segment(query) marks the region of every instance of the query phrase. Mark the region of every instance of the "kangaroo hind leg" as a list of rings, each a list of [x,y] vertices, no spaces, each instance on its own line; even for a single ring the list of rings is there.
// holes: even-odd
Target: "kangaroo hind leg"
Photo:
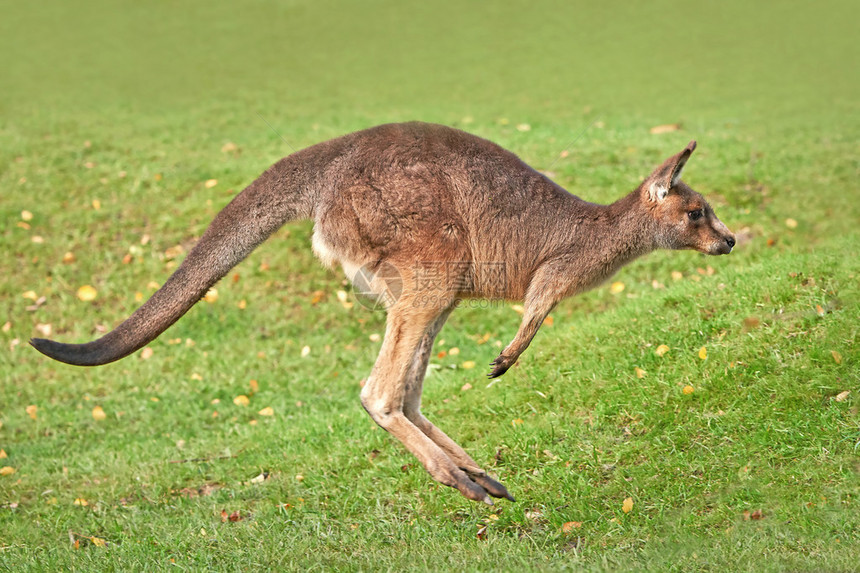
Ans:
[[[421,396],[423,388],[423,383],[435,339],[453,309],[453,306],[444,310],[433,322],[424,334],[411,362],[406,379],[404,403],[404,415],[446,454],[471,480],[482,487],[493,497],[515,500],[503,485],[489,476],[469,455],[466,451],[427,419],[420,411]]]
[[[407,392],[407,379],[413,359],[427,331],[441,313],[443,309],[417,308],[408,303],[408,297],[403,297],[389,309],[385,336],[379,356],[361,393],[362,404],[377,424],[403,443],[405,447],[419,459],[425,468],[436,481],[456,489],[467,498],[492,504],[487,490],[469,477],[446,453],[443,449],[423,432],[405,415],[404,408]]]

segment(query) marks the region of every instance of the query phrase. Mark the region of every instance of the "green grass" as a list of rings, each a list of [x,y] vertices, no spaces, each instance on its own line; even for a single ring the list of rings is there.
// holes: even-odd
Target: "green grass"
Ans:
[[[58,3],[49,10],[6,9],[0,31],[4,67],[0,121],[0,241],[4,274],[0,290],[0,445],[14,474],[0,477],[0,570],[310,569],[383,570],[856,570],[860,533],[860,380],[857,349],[860,308],[860,204],[857,191],[858,89],[849,65],[858,55],[851,28],[859,14],[847,4],[781,6],[782,13],[747,3],[706,8],[667,3],[595,7],[510,3],[423,6],[258,1],[227,9],[200,3],[101,6]],[[398,443],[372,423],[358,402],[359,383],[372,367],[385,315],[340,305],[342,278],[321,268],[311,255],[308,223],[287,225],[220,284],[216,303],[202,303],[151,345],[153,354],[90,370],[50,362],[25,344],[46,323],[62,341],[88,341],[126,317],[175,264],[164,252],[180,244],[187,250],[222,205],[282,154],[334,136],[380,123],[413,119],[451,124],[501,143],[578,195],[610,203],[691,138],[700,142],[684,176],[745,239],[729,258],[664,252],[639,260],[616,275],[626,288],[615,295],[606,286],[561,304],[515,368],[489,387],[482,368],[463,369],[464,361],[488,364],[516,332],[519,317],[508,305],[459,309],[442,332],[438,350],[459,347],[460,355],[434,359],[424,394],[424,411],[503,482],[519,500],[486,508],[436,484]],[[86,283],[98,289],[96,301],[80,302],[75,291]],[[649,127],[677,121],[680,131],[652,136]],[[259,382],[247,408],[232,403],[235,396],[250,393],[250,379]],[[222,521],[222,510],[242,515],[240,522]]]

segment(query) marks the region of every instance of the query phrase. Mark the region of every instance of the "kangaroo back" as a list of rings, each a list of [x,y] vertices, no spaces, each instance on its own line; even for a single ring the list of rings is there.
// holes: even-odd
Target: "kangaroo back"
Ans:
[[[267,238],[286,222],[312,217],[316,189],[315,178],[305,159],[312,147],[278,161],[231,201],[214,219],[197,244],[174,273],[152,297],[116,328],[98,340],[84,344],[66,344],[44,339],[31,339],[30,344],[45,355],[62,362],[83,366],[101,365],[121,359],[148,344],[186,313],[217,282]]]

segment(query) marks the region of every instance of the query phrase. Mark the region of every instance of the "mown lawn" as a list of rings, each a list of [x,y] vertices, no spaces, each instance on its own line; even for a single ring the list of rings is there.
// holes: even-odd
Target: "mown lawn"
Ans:
[[[389,2],[258,2],[220,7],[201,3],[124,6],[66,3],[5,11],[0,33],[4,65],[0,114],[0,243],[4,271],[0,294],[0,570],[331,570],[458,570],[849,571],[860,568],[860,230],[858,82],[844,66],[858,58],[851,28],[859,13],[848,3],[774,10],[747,3],[578,6],[511,2],[410,6]],[[490,507],[471,503],[433,481],[403,447],[369,420],[357,396],[379,348],[385,315],[354,305],[343,277],[322,269],[311,254],[309,223],[288,224],[219,285],[217,300],[202,302],[144,352],[102,368],[82,369],[49,361],[25,344],[33,336],[85,342],[119,323],[169,275],[220,207],[280,156],[330,137],[385,122],[414,119],[449,124],[495,140],[582,198],[608,203],[628,192],[657,164],[695,138],[699,144],[684,179],[705,195],[740,240],[732,256],[712,258],[689,252],[658,252],[625,268],[609,284],[560,305],[515,368],[490,385],[484,367],[515,334],[520,318],[511,304],[467,305],[454,314],[439,339],[424,393],[424,412],[502,481],[519,500]],[[96,291],[91,302],[77,296],[86,284]]]

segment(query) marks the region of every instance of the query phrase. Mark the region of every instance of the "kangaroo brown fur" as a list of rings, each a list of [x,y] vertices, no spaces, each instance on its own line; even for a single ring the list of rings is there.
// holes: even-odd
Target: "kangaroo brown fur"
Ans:
[[[474,500],[490,502],[489,496],[513,499],[504,486],[492,478],[458,445],[421,414],[419,400],[433,342],[454,306],[466,297],[524,300],[524,314],[517,335],[492,363],[491,377],[503,375],[526,349],[551,310],[561,299],[597,286],[630,261],[656,249],[693,249],[713,255],[730,253],[735,237],[717,217],[704,198],[678,179],[696,145],[695,141],[660,165],[636,190],[610,205],[592,204],[572,195],[504,149],[481,138],[448,127],[419,123],[384,125],[314,145],[280,160],[234,198],[216,217],[178,269],[154,295],[117,328],[96,341],[75,346],[42,339],[30,340],[34,347],[51,358],[75,365],[99,365],[120,359],[148,344],[191,308],[224,275],[285,222],[308,218],[314,219],[313,248],[328,266],[341,265],[350,279],[370,276],[367,287],[384,301],[389,316],[380,354],[361,393],[362,404],[373,419],[398,439],[420,460],[432,477]],[[400,297],[392,297],[384,268],[395,269],[402,283]]]

